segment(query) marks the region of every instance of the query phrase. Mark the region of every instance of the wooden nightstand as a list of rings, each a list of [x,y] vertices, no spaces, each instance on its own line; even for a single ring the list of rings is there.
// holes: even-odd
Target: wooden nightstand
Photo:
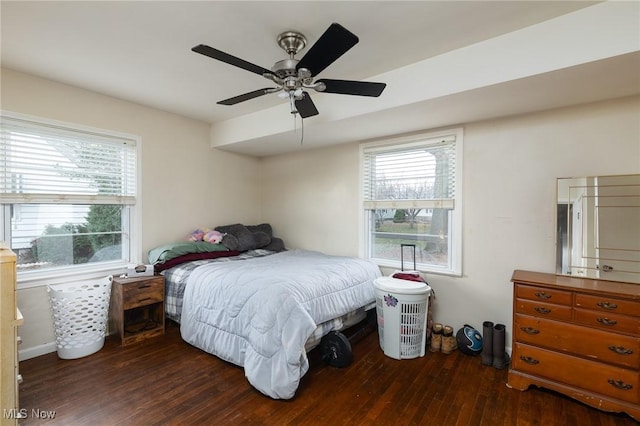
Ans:
[[[123,346],[135,343],[148,338],[164,334],[164,277],[159,275],[154,276],[131,278],[113,278],[112,287],[109,327],[120,339]]]

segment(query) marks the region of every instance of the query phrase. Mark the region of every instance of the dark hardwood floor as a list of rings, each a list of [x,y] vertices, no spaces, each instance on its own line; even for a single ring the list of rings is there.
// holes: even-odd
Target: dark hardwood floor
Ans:
[[[20,362],[24,382],[20,387],[21,408],[26,409],[28,417],[19,424],[75,425],[234,424],[278,425],[489,425],[578,425],[583,426],[638,425],[626,414],[605,413],[553,392],[535,388],[522,392],[506,388],[507,371],[480,365],[480,357],[471,357],[456,351],[452,354],[428,353],[422,358],[399,361],[386,357],[380,349],[376,333],[369,334],[353,345],[355,361],[346,369],[336,369],[314,360],[311,369],[303,378],[296,396],[291,400],[273,400],[254,390],[245,379],[242,369],[222,361],[183,342],[176,324],[168,323],[166,335],[126,347],[120,347],[114,339],[108,338],[104,348],[96,354],[78,360],[60,360],[55,353]]]

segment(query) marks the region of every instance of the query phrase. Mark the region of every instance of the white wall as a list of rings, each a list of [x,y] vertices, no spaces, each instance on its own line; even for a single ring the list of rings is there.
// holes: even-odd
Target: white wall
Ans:
[[[155,246],[182,239],[194,228],[201,226],[215,226],[234,222],[257,223],[260,217],[257,159],[212,149],[209,145],[210,124],[205,123],[18,72],[2,68],[1,81],[1,106],[4,110],[137,135],[142,139],[142,230],[142,260],[146,260],[146,252]],[[54,340],[45,286],[18,291],[18,302],[25,318],[24,325],[20,328],[22,357],[48,350]]]
[[[326,148],[263,158],[261,162],[262,202],[262,220],[271,223],[274,229],[274,233],[283,238],[288,248],[312,249],[339,255],[358,255],[358,200],[359,158],[358,145],[353,143]]]
[[[250,223],[271,222],[276,235],[283,237],[288,246],[319,250],[332,254],[358,255],[358,143],[349,143],[324,149],[280,155],[259,160],[210,149],[208,124],[9,70],[2,70],[2,109],[139,135],[142,139],[143,251],[169,241],[181,239],[193,227],[238,222]],[[554,222],[555,178],[572,176],[640,173],[640,96],[593,104],[465,125],[463,239],[463,278],[428,275],[428,280],[436,292],[435,319],[458,328],[466,322],[480,329],[484,320],[505,323],[510,331],[512,303],[510,276],[516,268],[551,272],[555,271]],[[46,290],[41,287],[18,291],[18,302],[26,319],[20,333],[23,339],[21,358],[55,350]]]
[[[556,177],[640,173],[640,96],[592,104],[464,125],[463,278],[430,275],[426,278],[436,292],[435,320],[458,328],[467,323],[481,330],[483,320],[504,323],[511,330],[512,300],[511,274],[515,268],[553,273],[555,269],[555,215]],[[261,167],[263,220],[271,222],[290,247],[314,249],[337,254],[358,255],[358,144],[352,143],[322,150],[306,151],[262,159]]]

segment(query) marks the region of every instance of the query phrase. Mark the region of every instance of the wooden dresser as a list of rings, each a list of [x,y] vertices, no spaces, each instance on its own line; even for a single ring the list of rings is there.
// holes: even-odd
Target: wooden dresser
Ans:
[[[524,391],[532,384],[565,394],[586,404],[606,411],[625,412],[640,422],[640,285],[610,281],[579,278],[516,270],[512,278],[514,288],[512,361],[508,376],[508,387]]]
[[[0,425],[15,425],[20,414],[19,410],[18,387],[19,382],[17,344],[18,345],[17,327],[22,324],[22,316],[17,308],[16,273],[16,256],[12,251],[6,248],[0,247],[0,355],[1,359],[0,372]]]

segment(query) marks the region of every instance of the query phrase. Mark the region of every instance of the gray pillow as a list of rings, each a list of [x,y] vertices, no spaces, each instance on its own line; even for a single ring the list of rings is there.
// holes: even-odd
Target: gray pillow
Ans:
[[[283,241],[281,238],[273,237],[270,244],[264,247],[262,249],[279,252],[287,250],[286,249]]]
[[[229,225],[216,227],[215,230],[225,234],[229,234],[237,238],[238,244],[236,249],[226,245],[224,237],[222,243],[231,250],[237,250],[242,252],[254,249],[256,248],[254,237],[247,227],[241,224],[233,224]],[[227,243],[234,245],[231,238],[227,238]]]
[[[271,225],[268,223],[262,223],[264,224],[254,225],[248,225],[247,228],[251,232],[253,233],[258,232],[263,232],[267,234],[269,238],[273,238],[273,233]]]
[[[237,237],[231,234],[224,234],[222,241],[221,239],[221,244],[225,246],[229,250],[236,251],[240,251],[238,250],[239,246],[239,242]]]
[[[255,248],[263,248],[271,243],[272,239],[267,233],[260,231],[254,231],[256,232],[252,232],[252,233],[254,240]]]

